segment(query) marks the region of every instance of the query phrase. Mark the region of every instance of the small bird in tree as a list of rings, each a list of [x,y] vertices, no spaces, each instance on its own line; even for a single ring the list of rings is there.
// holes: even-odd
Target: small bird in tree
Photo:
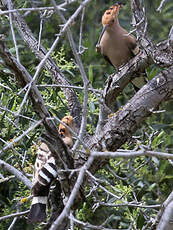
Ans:
[[[47,145],[46,144],[42,142],[37,152],[37,157],[35,162],[34,169],[33,183],[32,192],[33,198],[31,208],[28,217],[28,222],[33,223],[38,222],[42,222],[46,220],[46,209],[48,198],[51,183],[57,176],[57,169],[55,160]],[[62,120],[62,121],[66,126],[62,124],[59,125],[59,127],[58,131],[64,142],[67,145],[71,148],[73,144],[71,132],[68,129],[69,126],[72,130],[73,128],[73,120],[72,116],[65,116]]]
[[[125,64],[132,58],[139,53],[139,47],[137,43],[136,39],[133,35],[128,33],[125,29],[120,26],[118,18],[119,11],[122,6],[122,4],[121,3],[117,3],[113,5],[107,10],[106,10],[102,17],[102,22],[103,28],[96,46],[97,51],[101,52],[107,61],[117,69]],[[145,72],[141,74],[136,78],[132,80],[132,83],[135,89],[136,90],[140,89],[147,81]]]
[[[72,135],[69,129],[67,128],[62,124],[59,125],[59,129],[58,131],[61,137],[66,145],[71,148],[73,145]],[[73,128],[73,120],[72,116],[65,116],[62,120],[63,124],[64,123],[71,128]]]

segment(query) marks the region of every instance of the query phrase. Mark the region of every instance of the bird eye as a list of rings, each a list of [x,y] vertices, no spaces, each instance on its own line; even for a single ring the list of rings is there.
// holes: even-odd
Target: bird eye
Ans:
[[[60,128],[60,132],[65,133],[65,128],[61,129]]]

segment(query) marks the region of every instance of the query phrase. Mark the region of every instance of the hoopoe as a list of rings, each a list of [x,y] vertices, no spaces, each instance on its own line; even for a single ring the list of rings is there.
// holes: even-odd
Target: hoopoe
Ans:
[[[102,17],[102,22],[103,28],[96,46],[97,51],[100,51],[108,62],[114,66],[117,69],[128,62],[130,59],[139,53],[139,47],[137,43],[136,39],[133,35],[128,33],[125,29],[120,26],[118,18],[119,11],[123,4],[117,3],[113,5],[107,10],[106,10]],[[147,83],[146,75],[147,74],[143,73],[131,81],[135,89],[137,90]]]
[[[46,209],[48,198],[51,183],[57,176],[57,169],[55,160],[50,151],[48,147],[45,143],[41,143],[41,144],[37,152],[37,157],[35,162],[34,169],[33,183],[32,192],[33,198],[31,208],[28,217],[28,222],[33,223],[38,222],[42,222],[46,220]],[[70,130],[62,124],[60,124],[59,127],[58,131],[63,140],[66,145],[71,148],[73,144],[72,136]],[[72,116],[65,116],[62,120],[62,122],[66,124],[68,126],[73,129],[73,120]]]

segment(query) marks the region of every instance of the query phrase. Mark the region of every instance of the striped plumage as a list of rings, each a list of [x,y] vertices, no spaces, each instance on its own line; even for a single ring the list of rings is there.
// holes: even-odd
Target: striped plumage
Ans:
[[[55,160],[50,151],[48,147],[45,143],[41,143],[41,144],[37,152],[37,157],[35,162],[34,169],[33,183],[32,192],[33,198],[31,207],[30,212],[28,216],[28,221],[31,223],[40,222],[45,221],[46,217],[46,209],[49,191],[50,190],[50,186],[52,182],[57,176],[57,169]],[[59,130],[58,131],[64,142],[66,144],[71,148],[73,144],[71,132],[64,125],[60,124],[59,126]],[[62,120],[63,124],[64,123],[71,128],[73,128],[72,119],[74,119],[70,116],[65,116]]]

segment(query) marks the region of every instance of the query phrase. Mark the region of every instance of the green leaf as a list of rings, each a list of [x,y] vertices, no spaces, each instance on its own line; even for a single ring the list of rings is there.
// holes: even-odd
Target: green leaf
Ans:
[[[88,70],[89,81],[92,83],[93,83],[93,66],[91,65],[89,65]]]

